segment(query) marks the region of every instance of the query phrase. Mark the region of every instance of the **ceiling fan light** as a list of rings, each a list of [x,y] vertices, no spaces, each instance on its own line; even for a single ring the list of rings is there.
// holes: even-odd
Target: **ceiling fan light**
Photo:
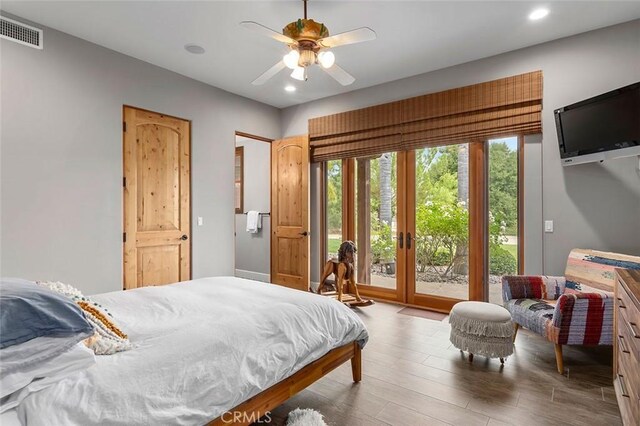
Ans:
[[[315,63],[316,61],[316,55],[314,51],[312,50],[302,50],[300,53],[299,65],[302,67],[306,67],[311,65]]]
[[[290,76],[295,79],[301,81],[305,81],[306,79],[306,73],[305,68],[301,67],[296,67],[292,72]]]
[[[291,50],[290,52],[285,55],[284,54],[283,61],[287,67],[293,70],[295,70],[297,66],[298,68],[299,52],[296,50]]]
[[[318,60],[322,66],[322,67],[326,68],[330,68],[334,65],[335,61],[335,56],[333,52],[329,51],[321,51],[318,56]]]

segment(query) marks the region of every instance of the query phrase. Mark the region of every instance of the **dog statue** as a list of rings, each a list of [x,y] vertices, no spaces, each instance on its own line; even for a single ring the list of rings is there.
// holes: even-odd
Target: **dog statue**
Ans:
[[[371,305],[372,301],[362,299],[359,294],[355,278],[354,256],[357,251],[355,244],[351,241],[344,241],[340,246],[338,252],[338,259],[331,259],[326,262],[317,291],[318,294],[322,294],[323,290],[330,284],[326,282],[327,278],[333,273],[335,277],[335,285],[337,292],[338,301],[343,302],[343,294],[346,283],[346,293],[353,295],[356,301],[349,304],[352,306],[364,306]]]

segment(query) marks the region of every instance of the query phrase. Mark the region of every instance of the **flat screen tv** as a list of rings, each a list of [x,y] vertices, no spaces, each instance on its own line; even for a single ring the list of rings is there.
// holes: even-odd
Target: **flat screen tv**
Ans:
[[[640,82],[638,82],[564,107],[554,111],[560,151],[562,162],[565,166],[616,158],[640,155]]]

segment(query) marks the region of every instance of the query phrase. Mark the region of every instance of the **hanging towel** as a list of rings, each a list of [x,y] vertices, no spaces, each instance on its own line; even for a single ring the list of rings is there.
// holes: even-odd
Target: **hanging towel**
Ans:
[[[260,215],[258,211],[249,211],[247,214],[247,222],[246,231],[249,233],[258,233],[261,226],[260,221]]]

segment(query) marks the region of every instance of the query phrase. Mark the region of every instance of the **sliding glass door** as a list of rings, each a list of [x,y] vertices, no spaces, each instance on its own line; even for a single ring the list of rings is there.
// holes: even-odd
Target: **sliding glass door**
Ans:
[[[470,196],[469,177],[469,143],[437,147],[424,148],[412,152],[408,171],[409,190],[412,196],[408,201],[408,234],[412,241],[408,247],[409,267],[407,289],[409,303],[446,309],[453,303],[449,300],[469,300],[469,275],[470,263],[476,258],[470,256],[470,248],[469,207]]]
[[[453,144],[402,152],[394,152],[327,163],[327,203],[328,253],[333,256],[340,238],[353,240],[358,250],[356,258],[356,277],[362,295],[447,311],[459,300],[488,300],[499,303],[499,275],[521,271],[520,252],[519,164],[521,160],[518,137],[498,140]],[[337,177],[342,177],[340,190]]]
[[[375,156],[357,158],[351,161],[354,178],[353,192],[354,204],[354,213],[352,235],[358,249],[356,260],[356,278],[361,287],[361,292],[370,297],[380,297],[393,300],[402,301],[404,297],[404,273],[403,254],[400,250],[398,236],[404,224],[404,201],[402,181],[405,153],[388,152]]]

